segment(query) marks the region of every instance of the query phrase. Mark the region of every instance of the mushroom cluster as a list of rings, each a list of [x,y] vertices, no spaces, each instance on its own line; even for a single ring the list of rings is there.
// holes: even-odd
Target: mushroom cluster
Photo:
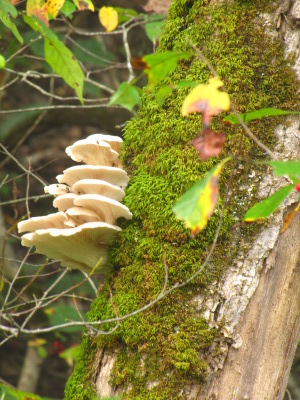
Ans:
[[[79,269],[88,272],[94,269],[101,269],[107,263],[107,252],[108,244],[116,233],[122,230],[115,224],[118,218],[132,219],[132,215],[128,208],[120,203],[125,194],[123,189],[127,186],[129,178],[121,166],[119,155],[123,143],[120,137],[101,134],[94,134],[83,140],[79,140],[66,149],[66,153],[76,162],[82,162],[86,164],[67,168],[62,174],[57,176],[58,184],[53,184],[45,187],[45,192],[55,196],[53,204],[58,212],[45,216],[34,217],[19,223],[18,227],[19,233],[30,232],[23,235],[21,241],[24,246],[35,246],[38,253],[43,254],[52,259],[60,260],[62,266]]]

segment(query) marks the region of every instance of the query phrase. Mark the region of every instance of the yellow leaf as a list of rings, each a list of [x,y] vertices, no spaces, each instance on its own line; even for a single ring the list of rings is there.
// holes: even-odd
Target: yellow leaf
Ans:
[[[51,14],[53,18],[57,18],[56,17],[63,5],[65,1],[66,0],[47,0],[46,4],[47,12]]]
[[[29,345],[27,346],[34,347],[38,347],[43,345],[47,343],[47,341],[45,339],[41,338],[37,338],[39,337],[35,338],[31,340],[29,340],[27,344]]]
[[[230,100],[228,94],[217,89],[223,86],[223,82],[218,78],[215,77],[210,79],[208,84],[201,84],[196,86],[185,99],[182,108],[181,112],[183,116],[193,113],[203,113],[203,117],[206,116],[209,123],[212,115],[218,115],[221,111],[229,110],[230,106]]]
[[[110,32],[114,30],[118,25],[118,14],[116,10],[112,7],[108,7],[104,6],[100,9],[99,14],[99,19],[101,24],[103,25],[107,32]]]

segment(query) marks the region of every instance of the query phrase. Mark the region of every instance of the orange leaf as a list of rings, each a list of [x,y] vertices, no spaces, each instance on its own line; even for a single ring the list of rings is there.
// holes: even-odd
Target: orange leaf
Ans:
[[[44,23],[47,26],[49,26],[48,12],[47,9],[45,2],[42,0],[27,0],[26,7],[26,12],[28,16],[34,16]]]

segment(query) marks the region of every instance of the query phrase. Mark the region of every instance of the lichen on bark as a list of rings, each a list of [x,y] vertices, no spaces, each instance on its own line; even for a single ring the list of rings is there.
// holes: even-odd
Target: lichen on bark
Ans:
[[[181,222],[176,220],[171,210],[177,198],[199,180],[219,159],[211,159],[203,163],[188,142],[198,134],[201,127],[201,116],[180,117],[180,107],[189,89],[181,89],[168,95],[162,108],[157,105],[154,93],[144,92],[137,117],[128,122],[124,132],[125,146],[123,156],[125,166],[131,177],[124,201],[135,217],[132,222],[124,224],[122,234],[111,249],[111,273],[104,288],[92,305],[89,315],[90,320],[103,320],[115,316],[110,300],[109,289],[113,294],[113,301],[119,315],[124,315],[152,301],[161,291],[165,279],[164,258],[168,269],[168,286],[184,281],[197,270],[205,259],[214,239],[219,220],[219,212],[214,213],[205,230],[193,240]],[[218,363],[221,347],[228,346],[222,330],[225,319],[209,325],[204,304],[212,283],[221,279],[242,245],[251,243],[251,234],[260,228],[251,226],[232,229],[233,225],[255,201],[255,189],[250,197],[246,186],[239,188],[248,176],[249,163],[245,162],[242,168],[231,171],[233,164],[224,171],[221,180],[221,199],[229,184],[231,195],[226,211],[217,247],[207,268],[189,285],[173,292],[149,310],[122,322],[114,334],[94,338],[84,337],[81,354],[66,388],[65,399],[89,400],[91,396],[100,364],[95,361],[95,355],[104,349],[117,353],[109,384],[127,399],[172,399],[197,398],[198,391]],[[247,1],[212,3],[206,0],[173,0],[158,50],[191,51],[190,41],[201,50],[216,69],[238,110],[244,112],[267,107],[294,109],[296,95],[295,74],[285,60],[281,40],[270,40],[259,20],[259,11],[266,12],[269,2]],[[224,127],[221,117],[213,119],[213,128],[227,134],[226,146],[220,158],[230,153],[250,161],[264,156],[243,133],[239,127]],[[173,84],[185,79],[205,83],[210,75],[208,68],[195,56],[190,61],[181,62],[162,84]],[[275,144],[274,128],[283,119],[273,118],[252,122],[248,125],[261,141],[270,146]],[[202,298],[203,306],[195,300]]]

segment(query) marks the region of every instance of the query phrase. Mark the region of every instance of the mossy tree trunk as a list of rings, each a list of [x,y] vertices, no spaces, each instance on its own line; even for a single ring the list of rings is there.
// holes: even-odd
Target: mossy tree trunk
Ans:
[[[221,117],[213,119],[213,129],[227,133],[224,157],[230,153],[240,160],[229,163],[222,174],[219,210],[226,206],[216,247],[203,271],[189,285],[173,291],[148,310],[123,321],[111,335],[84,336],[81,354],[66,388],[66,399],[91,399],[94,392],[100,397],[116,394],[125,399],[233,399],[270,400],[283,398],[288,374],[299,334],[299,306],[300,216],[296,217],[291,226],[283,235],[279,233],[285,211],[296,199],[295,193],[265,224],[245,225],[239,223],[248,208],[286,183],[285,179],[274,179],[270,171],[253,162],[267,157],[245,134],[241,128],[223,126]],[[183,89],[168,95],[162,108],[157,105],[154,94],[145,91],[138,116],[127,124],[125,131],[124,164],[132,178],[125,200],[135,219],[124,226],[122,235],[111,251],[111,273],[97,300],[92,304],[90,320],[104,320],[129,313],[154,300],[164,287],[165,265],[168,270],[168,288],[187,279],[201,267],[213,244],[220,219],[220,211],[215,212],[206,229],[193,240],[180,221],[175,219],[172,208],[177,198],[201,178],[218,160],[201,161],[189,142],[201,129],[201,116],[180,117],[180,107],[189,89]],[[158,50],[191,51],[190,41],[202,51],[217,71],[238,110],[242,112],[268,107],[299,110],[298,83],[295,67],[299,62],[297,51],[299,33],[295,18],[299,13],[300,2],[241,1],[173,0]],[[249,124],[249,129],[272,150],[279,159],[299,159],[299,117],[280,118],[264,118]],[[173,84],[183,80],[206,82],[210,75],[207,66],[196,58],[181,63],[163,84]],[[109,331],[114,324],[101,326]]]

